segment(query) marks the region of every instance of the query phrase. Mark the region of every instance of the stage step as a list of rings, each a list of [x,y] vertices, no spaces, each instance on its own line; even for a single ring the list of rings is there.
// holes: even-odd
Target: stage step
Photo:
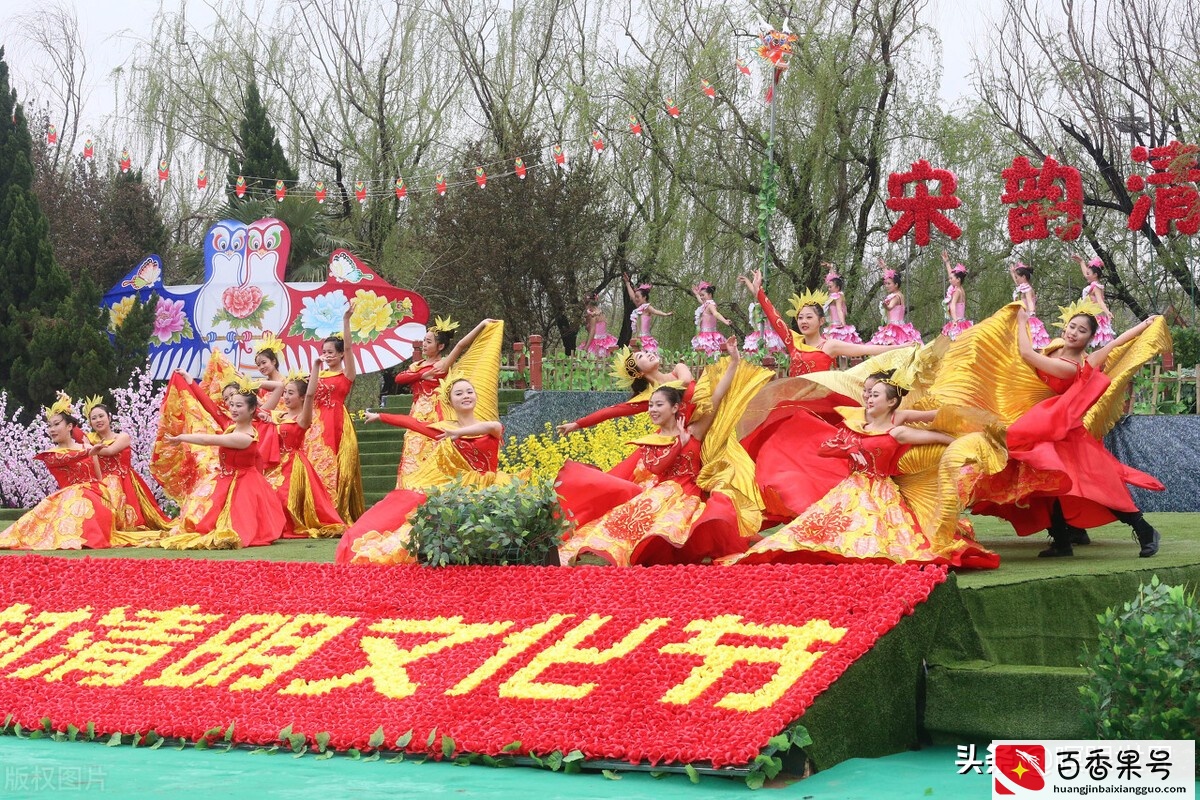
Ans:
[[[935,743],[951,744],[965,741],[986,742],[997,739],[1085,739],[1095,735],[1083,719],[1083,706],[1079,689],[1085,683],[1086,670],[1079,668],[997,664],[986,661],[967,661],[928,666],[924,726]]]

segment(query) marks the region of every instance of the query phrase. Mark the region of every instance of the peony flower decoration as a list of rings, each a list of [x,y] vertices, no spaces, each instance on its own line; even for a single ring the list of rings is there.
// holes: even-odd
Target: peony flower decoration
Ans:
[[[155,318],[151,335],[163,344],[177,343],[185,338],[190,338],[194,335],[186,314],[183,300],[172,300],[165,298],[160,298],[156,304]]]
[[[308,340],[321,340],[342,331],[342,319],[349,302],[344,292],[340,289],[315,297],[305,297],[302,302],[302,309],[289,330],[289,335],[299,335]]]
[[[135,306],[137,302],[136,296],[131,295],[121,299],[121,300],[109,308],[109,323],[108,330],[114,334],[121,327],[128,316]]]
[[[356,290],[354,308],[350,320],[351,334],[355,342],[370,342],[380,333],[390,328],[397,317],[396,310],[392,302],[372,291]]]

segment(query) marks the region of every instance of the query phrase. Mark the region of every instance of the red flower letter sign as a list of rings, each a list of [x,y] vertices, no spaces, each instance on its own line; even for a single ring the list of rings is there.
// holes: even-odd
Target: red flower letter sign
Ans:
[[[957,180],[950,170],[932,168],[928,161],[922,160],[913,163],[910,171],[892,173],[888,180],[888,198],[885,205],[891,210],[902,212],[900,217],[888,232],[889,241],[898,241],[912,229],[918,246],[927,246],[930,242],[930,224],[952,239],[957,239],[963,231],[943,212],[960,207],[961,201],[955,195]],[[937,181],[936,193],[931,193],[929,181]],[[912,195],[907,195],[904,188],[910,184],[914,185]]]

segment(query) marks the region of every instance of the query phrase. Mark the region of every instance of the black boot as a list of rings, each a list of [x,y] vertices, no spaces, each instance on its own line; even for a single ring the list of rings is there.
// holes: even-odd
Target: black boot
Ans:
[[[1072,545],[1090,545],[1091,541],[1087,530],[1074,526],[1068,526],[1069,540]]]
[[[1145,519],[1140,512],[1129,523],[1133,529],[1134,537],[1140,546],[1139,557],[1143,558],[1152,557],[1158,552],[1160,543],[1160,533]]]
[[[1038,554],[1040,558],[1053,557],[1068,557],[1073,556],[1073,549],[1069,538],[1055,538],[1052,536],[1049,547]]]
[[[1072,543],[1072,537],[1070,529],[1060,515],[1054,515],[1048,532],[1051,538],[1050,546],[1038,554],[1039,558],[1056,557],[1068,557],[1073,556]]]

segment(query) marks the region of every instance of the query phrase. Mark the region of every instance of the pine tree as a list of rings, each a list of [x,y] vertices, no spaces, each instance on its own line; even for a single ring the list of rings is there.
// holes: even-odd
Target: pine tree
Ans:
[[[16,375],[24,379],[29,397],[36,402],[47,405],[60,388],[76,399],[95,394],[104,395],[114,386],[118,385],[114,349],[107,332],[107,312],[100,307],[101,293],[92,280],[85,275],[76,290],[61,300],[56,315],[43,317],[35,322],[29,341],[27,356],[15,363]]]
[[[255,81],[251,80],[247,89],[244,107],[244,116],[239,128],[238,142],[241,150],[241,158],[230,157],[227,189],[230,205],[236,205],[240,202],[233,188],[239,175],[246,178],[246,199],[274,197],[275,183],[281,179],[290,191],[295,185],[299,176],[288,162],[274,129],[269,120]]]
[[[1,386],[28,412],[51,401],[59,388],[77,398],[93,394],[104,394],[117,383],[117,356],[107,332],[108,313],[100,307],[101,291],[86,273],[72,291],[70,279],[55,261],[49,236],[49,225],[33,191],[32,143],[24,113],[9,82],[9,71],[0,47],[0,312],[0,379],[6,382]],[[150,323],[146,312],[140,313],[128,335],[148,342]],[[127,361],[145,362],[146,345],[139,350],[132,342],[125,346]]]
[[[135,303],[120,326],[113,332],[113,344],[115,355],[116,386],[125,386],[133,373],[145,365],[149,354],[149,345],[159,298],[157,294],[151,294],[146,303]]]
[[[32,191],[31,140],[23,109],[16,101],[16,92],[11,87],[4,49],[0,46],[0,380],[7,381],[4,386],[17,402],[29,408],[34,404],[26,378],[19,371],[19,365],[28,363],[28,347],[35,330],[45,319],[54,315],[62,302],[69,297],[70,283],[64,272],[55,264],[48,236],[48,224]]]

